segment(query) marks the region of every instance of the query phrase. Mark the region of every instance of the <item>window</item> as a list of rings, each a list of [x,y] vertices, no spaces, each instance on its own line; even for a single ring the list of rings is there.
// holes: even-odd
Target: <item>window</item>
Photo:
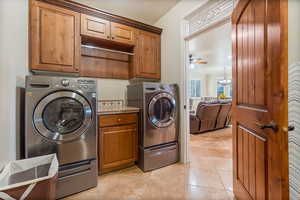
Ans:
[[[189,93],[190,97],[201,97],[201,80],[190,80],[190,84]]]
[[[218,80],[217,85],[217,97],[218,97],[222,94],[224,94],[224,87],[221,83],[220,84]]]
[[[232,81],[230,80],[226,80],[230,83],[224,84],[220,83],[225,80],[223,79],[217,79],[217,97],[218,97],[222,94],[223,94],[227,97],[232,97]]]

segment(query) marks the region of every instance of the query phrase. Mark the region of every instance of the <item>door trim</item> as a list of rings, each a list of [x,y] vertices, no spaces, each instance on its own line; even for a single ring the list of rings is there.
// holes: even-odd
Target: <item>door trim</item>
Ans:
[[[189,71],[189,47],[188,42],[199,34],[206,31],[217,27],[225,23],[230,22],[230,18],[227,13],[220,15],[217,21],[211,19],[206,21],[205,26],[200,27],[199,31],[195,31],[191,36],[189,30],[189,22],[188,24],[190,18],[193,13],[198,13],[204,10],[208,10],[211,3],[207,0],[198,4],[198,6],[190,10],[181,20],[181,62],[183,67],[181,69],[181,79],[180,86],[182,90],[180,101],[180,108],[179,110],[181,114],[180,119],[180,142],[181,140],[180,149],[180,158],[181,162],[186,163],[190,162],[189,154],[190,136],[189,131],[190,133],[189,116],[189,109],[188,89],[189,85],[188,80],[190,80]],[[231,0],[234,8],[236,0]]]

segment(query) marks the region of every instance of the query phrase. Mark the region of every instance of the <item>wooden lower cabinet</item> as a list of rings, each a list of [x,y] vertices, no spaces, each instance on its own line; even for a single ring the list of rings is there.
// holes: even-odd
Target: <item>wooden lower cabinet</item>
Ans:
[[[137,141],[137,113],[131,114],[105,115],[99,117],[99,132],[100,134],[98,146],[99,152],[99,174],[101,174],[120,169],[128,167],[133,165],[137,159],[137,148],[138,150]],[[111,123],[107,123],[107,121],[116,122],[115,124]],[[130,118],[130,121],[125,119]]]

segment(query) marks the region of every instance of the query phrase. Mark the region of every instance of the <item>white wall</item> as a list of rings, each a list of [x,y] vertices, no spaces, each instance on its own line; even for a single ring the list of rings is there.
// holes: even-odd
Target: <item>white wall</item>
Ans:
[[[186,123],[182,119],[183,114],[185,111],[183,108],[184,103],[183,94],[183,76],[182,69],[184,68],[182,59],[184,43],[182,39],[181,30],[181,20],[189,13],[197,7],[202,4],[206,2],[206,0],[182,0],[158,21],[155,25],[163,28],[161,47],[162,55],[162,82],[169,83],[176,83],[179,85],[180,93],[180,122],[180,136],[181,158],[181,162],[188,158],[184,154],[183,149],[186,149],[185,142],[185,129]]]
[[[155,23],[155,22],[180,0],[74,0],[80,3],[94,7],[114,14],[127,17],[144,23],[151,24]]]
[[[0,25],[1,29],[0,34],[0,168],[3,163],[9,160],[15,159],[16,153],[16,86],[24,86],[25,77],[28,73],[28,6],[28,0],[0,0]]]
[[[231,58],[232,52],[231,48],[232,44],[231,39],[231,25],[230,21],[225,23],[213,28],[203,32],[195,36],[188,41],[189,54],[191,54],[196,58],[200,58],[206,61],[208,64],[194,64],[194,69],[189,69],[190,77],[193,77],[195,73],[199,76],[205,77],[206,83],[205,94],[202,96],[217,97],[217,78],[224,78],[224,69],[226,66],[226,78],[231,79],[232,75],[232,63]]]
[[[218,25],[218,26],[203,32],[195,36],[188,41],[189,53],[193,55],[193,57],[198,58],[205,60],[208,63],[199,65],[195,64],[195,67],[193,71],[200,71],[206,73],[220,73],[218,72],[224,73],[224,67],[227,67],[228,72],[228,68],[232,66],[232,47],[231,36],[232,30],[230,20],[224,24]]]
[[[299,21],[300,17],[300,0],[289,0],[288,3],[289,14],[288,29],[288,34],[289,45],[288,49],[289,51],[288,55],[289,61],[289,80],[288,111],[288,115],[289,125],[295,126],[295,130],[289,133],[289,166],[290,189],[290,200],[296,200],[300,198],[300,179],[299,181],[300,173],[300,123],[299,124],[300,119],[300,80],[300,25]]]
[[[161,18],[153,25],[163,28],[163,31],[161,41],[162,45],[161,48],[162,55],[161,59],[162,65],[162,81],[172,83],[180,83],[181,77],[181,72],[180,70],[182,66],[182,62],[181,58],[183,43],[181,36],[181,20],[192,10],[204,1],[202,0],[192,0],[194,1],[186,0],[182,0],[166,14]]]
[[[97,83],[98,87],[98,100],[126,100],[126,94],[127,96],[126,90],[127,92],[127,87],[125,86],[129,85],[129,81],[128,80],[124,80],[106,79],[98,79]]]

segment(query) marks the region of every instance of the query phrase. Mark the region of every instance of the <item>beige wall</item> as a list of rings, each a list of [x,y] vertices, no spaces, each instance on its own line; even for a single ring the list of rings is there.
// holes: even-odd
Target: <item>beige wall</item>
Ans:
[[[288,34],[289,40],[289,64],[292,64],[300,61],[300,35],[299,37],[300,29],[300,24],[298,20],[300,19],[300,1],[298,0],[289,0],[288,8],[289,10],[289,24],[288,22],[289,30]]]
[[[16,153],[16,86],[24,86],[25,77],[28,73],[28,25],[28,0],[0,0],[0,25],[1,29],[0,34],[0,168],[3,163],[9,160],[15,159]]]
[[[190,77],[189,75],[190,80],[201,80],[201,96],[207,96],[207,76],[206,76],[203,74],[199,72],[193,72],[195,73],[190,73]]]
[[[215,75],[207,75],[207,96],[210,97],[217,97],[216,88],[217,87],[216,82],[217,76]]]
[[[183,114],[185,111],[183,107],[184,103],[183,92],[183,74],[182,72],[184,67],[182,57],[183,59],[183,54],[184,42],[182,38],[181,29],[181,20],[194,9],[202,4],[206,2],[206,0],[182,0],[158,21],[155,25],[163,28],[161,47],[162,52],[161,56],[162,62],[162,81],[166,83],[176,83],[179,85],[180,93],[180,134],[179,141],[180,139],[181,157],[181,161],[188,159],[184,153],[184,149],[188,149],[185,145],[186,134],[185,131],[186,122],[183,120]]]
[[[216,97],[217,93],[216,91],[217,85],[217,79],[219,78],[223,78],[224,76],[224,74],[220,72],[216,73],[204,74],[200,72],[190,72],[190,80],[202,80],[202,96],[211,97]],[[227,79],[231,79],[232,78],[231,71],[226,73],[227,75]]]

